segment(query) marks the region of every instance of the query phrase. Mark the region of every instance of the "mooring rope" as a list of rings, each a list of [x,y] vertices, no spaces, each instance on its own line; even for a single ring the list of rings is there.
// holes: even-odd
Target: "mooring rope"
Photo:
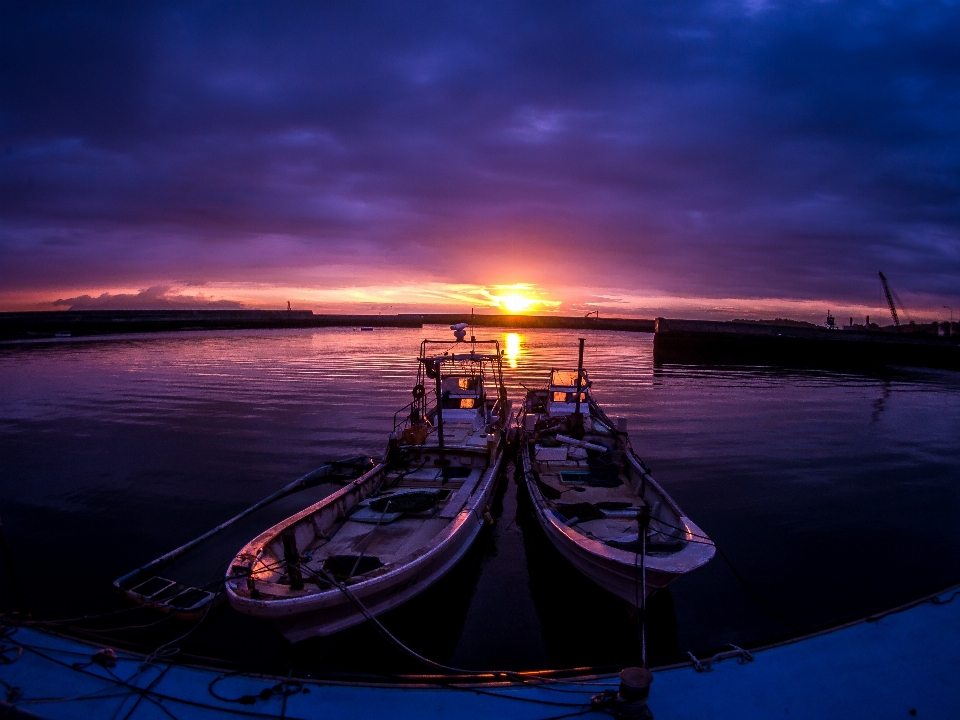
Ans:
[[[418,653],[400,640],[387,629],[350,589],[343,584],[338,582],[321,567],[318,571],[324,575],[324,580],[340,590],[365,618],[392,644],[406,654],[427,666],[435,668],[449,674],[472,676],[476,677],[483,676],[498,675],[518,681],[524,684],[528,684],[534,679],[541,682],[551,684],[584,684],[540,676],[530,677],[530,674],[506,670],[471,670],[449,666],[432,660]],[[316,580],[319,576],[303,564],[303,569]],[[564,706],[579,706],[571,703]]]

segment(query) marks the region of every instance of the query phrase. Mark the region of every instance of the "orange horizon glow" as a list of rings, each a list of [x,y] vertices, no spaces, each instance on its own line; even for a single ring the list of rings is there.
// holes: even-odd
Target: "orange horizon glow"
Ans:
[[[476,285],[429,282],[418,284],[329,287],[284,286],[279,284],[214,282],[194,285],[177,283],[147,287],[109,287],[0,292],[0,312],[68,310],[72,306],[82,309],[286,309],[288,300],[293,310],[309,310],[319,314],[383,314],[488,311],[510,314],[527,313],[583,316],[599,309],[600,317],[670,317],[696,319],[773,319],[779,317],[823,323],[829,309],[842,325],[852,316],[860,324],[866,316],[882,324],[890,320],[888,309],[882,304],[871,305],[833,299],[690,297],[661,294],[640,295],[629,289],[583,287],[543,287],[530,283],[495,285]],[[916,322],[950,319],[948,313],[935,298],[919,295],[907,300]]]

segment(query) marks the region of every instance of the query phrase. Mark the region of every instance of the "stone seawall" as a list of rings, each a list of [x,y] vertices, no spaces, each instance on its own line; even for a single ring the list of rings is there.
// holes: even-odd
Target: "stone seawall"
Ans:
[[[85,336],[136,333],[238,329],[271,329],[334,326],[388,326],[420,327],[420,321],[395,316],[343,315],[315,315],[312,311],[260,310],[154,310],[148,311],[67,311],[23,313],[0,313],[0,340],[38,339],[62,336]]]

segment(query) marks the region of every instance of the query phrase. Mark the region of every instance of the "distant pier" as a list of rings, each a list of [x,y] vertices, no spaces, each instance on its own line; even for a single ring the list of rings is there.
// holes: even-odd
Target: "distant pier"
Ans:
[[[960,347],[956,324],[936,324],[911,326],[898,333],[892,328],[829,329],[810,325],[771,324],[758,322],[717,322],[658,318],[655,325],[654,364],[747,365],[850,369],[895,365],[949,369],[960,369]]]

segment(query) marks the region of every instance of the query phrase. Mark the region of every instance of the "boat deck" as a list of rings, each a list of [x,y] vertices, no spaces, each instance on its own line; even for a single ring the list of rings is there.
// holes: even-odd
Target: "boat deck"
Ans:
[[[330,572],[348,584],[363,580],[375,572],[381,573],[410,557],[437,537],[464,507],[489,468],[487,454],[461,450],[447,453],[448,467],[436,467],[423,461],[419,467],[391,469],[387,473],[380,491],[366,499],[324,536],[317,535],[312,542],[298,549],[306,558],[302,565],[311,577],[323,577]],[[316,593],[316,588],[312,582],[297,590],[292,589],[285,578],[282,544],[278,538],[269,543],[254,573],[261,595],[266,598],[300,597]],[[415,496],[430,496],[436,498],[426,510],[393,512],[391,505]],[[330,585],[321,582],[325,590]]]
[[[139,720],[168,719],[197,720],[246,716],[299,718],[330,717],[406,718],[445,717],[532,720],[578,712],[594,693],[616,688],[615,678],[586,679],[559,686],[484,686],[481,693],[462,688],[376,686],[367,684],[333,684],[310,680],[288,686],[292,694],[285,697],[271,690],[285,678],[240,675],[222,679],[213,688],[223,701],[210,694],[209,687],[222,671],[157,662],[143,668],[141,656],[119,653],[115,666],[108,669],[95,663],[77,669],[71,665],[89,663],[97,647],[25,627],[0,640],[9,663],[0,663],[0,681],[21,691],[12,705],[18,710],[53,720],[117,717]],[[696,672],[691,664],[655,670],[649,705],[657,720],[746,720],[774,717],[880,719],[957,717],[960,699],[960,600],[948,601],[959,594],[955,588],[909,609],[753,652],[753,661],[741,664],[733,658],[713,663],[711,672]],[[250,696],[249,704],[237,704],[236,697]],[[0,716],[11,707],[0,700]]]
[[[486,448],[488,434],[485,425],[480,417],[473,413],[473,417],[447,417],[455,412],[447,409],[444,413],[443,435],[445,447]],[[438,429],[435,425],[428,429],[426,445],[436,447],[438,443]]]
[[[622,451],[614,449],[606,457],[608,462],[612,461],[611,469],[606,470],[604,476],[598,478],[595,469],[596,453],[592,453],[595,459],[532,460],[532,467],[537,470],[543,497],[547,506],[559,514],[566,525],[590,538],[606,543],[629,545],[638,539],[637,513],[645,503],[639,496],[635,482],[631,480],[626,469]],[[672,540],[678,533],[669,526],[679,527],[680,519],[673,516],[661,501],[649,500],[652,504],[651,510],[652,518],[650,536],[660,541]],[[593,444],[603,444],[604,436],[587,434],[583,440]],[[563,448],[545,448],[547,453]],[[604,508],[599,518],[598,506]]]

